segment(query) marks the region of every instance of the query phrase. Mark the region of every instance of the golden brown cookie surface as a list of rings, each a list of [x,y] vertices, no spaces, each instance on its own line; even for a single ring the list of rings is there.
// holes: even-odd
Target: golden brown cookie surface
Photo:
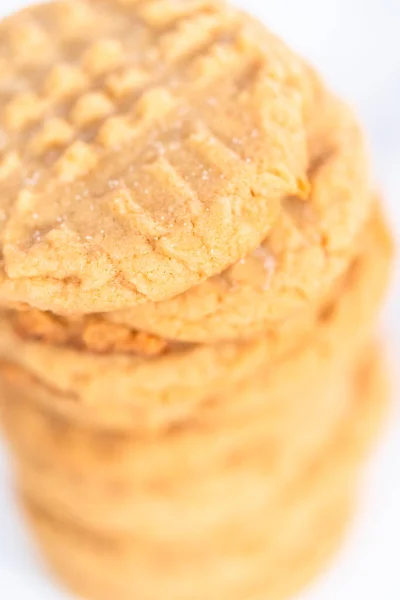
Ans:
[[[0,157],[2,266],[0,273],[0,297],[3,303],[22,302],[61,313],[92,312],[133,306],[146,300],[164,300],[221,271],[254,249],[271,229],[282,197],[306,190],[307,160],[303,117],[302,74],[298,59],[278,40],[238,12],[218,2],[185,1],[131,2],[109,1],[68,0],[38,6],[20,13],[0,23]]]
[[[280,212],[272,229],[260,247],[218,275],[165,302],[145,303],[131,310],[112,312],[105,316],[113,322],[130,325],[174,340],[210,342],[259,335],[266,327],[279,325],[282,320],[315,302],[327,289],[338,274],[344,271],[351,257],[358,234],[363,227],[371,207],[370,183],[363,135],[350,109],[324,89],[322,82],[310,71],[310,110],[306,122],[308,141],[310,193],[306,199],[293,195],[282,199]]]
[[[216,345],[191,345],[170,349],[152,357],[126,352],[98,353],[89,349],[78,351],[75,347],[59,344],[50,338],[38,341],[16,329],[6,313],[0,320],[0,351],[3,385],[8,385],[54,411],[66,414],[81,423],[94,423],[107,429],[128,429],[133,427],[139,431],[163,428],[170,419],[180,418],[208,399],[221,393],[229,393],[229,387],[234,390],[239,383],[259,370],[267,370],[269,390],[293,391],[293,382],[306,382],[311,374],[321,371],[327,363],[344,360],[369,336],[387,285],[392,253],[392,243],[383,217],[375,215],[365,231],[365,238],[358,255],[329,297],[307,315],[286,323],[280,329],[267,331],[263,337],[242,343],[227,343]],[[30,376],[39,383],[39,391],[34,393],[29,382]]]

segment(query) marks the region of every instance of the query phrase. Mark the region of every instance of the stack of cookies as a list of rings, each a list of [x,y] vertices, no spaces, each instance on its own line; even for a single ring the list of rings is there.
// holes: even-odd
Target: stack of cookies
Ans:
[[[79,596],[94,600],[277,600],[290,596],[320,571],[339,543],[352,508],[359,473],[385,407],[385,378],[372,332],[387,283],[392,249],[390,237],[370,177],[364,138],[352,111],[327,88],[316,72],[251,17],[212,0],[69,0],[30,8],[0,24],[0,242],[0,415],[13,462],[18,500],[51,569]]]

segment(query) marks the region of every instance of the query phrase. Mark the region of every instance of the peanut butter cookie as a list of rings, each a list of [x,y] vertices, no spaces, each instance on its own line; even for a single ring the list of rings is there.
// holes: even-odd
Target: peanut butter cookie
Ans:
[[[372,195],[363,135],[350,109],[324,89],[323,84],[310,69],[308,73],[311,82],[310,103],[311,108],[306,123],[308,142],[310,192],[307,199],[294,195],[282,199],[281,210],[275,224],[261,246],[220,274],[165,302],[145,303],[132,310],[113,312],[105,316],[115,323],[127,324],[168,338],[190,341],[214,342],[233,338],[237,339],[261,334],[266,327],[278,326],[283,319],[309,306],[326,291],[339,273],[345,270],[353,252],[356,239],[370,212]]]
[[[230,342],[213,345],[171,345],[154,356],[154,343],[150,344],[152,357],[145,355],[146,343],[141,344],[141,354],[137,354],[137,346],[131,346],[128,352],[97,352],[97,345],[84,346],[85,325],[78,336],[76,329],[53,340],[52,317],[48,314],[49,328],[43,327],[40,337],[27,320],[21,322],[17,314],[13,319],[7,312],[0,320],[0,350],[3,397],[19,394],[81,424],[86,423],[111,431],[133,429],[142,434],[146,431],[159,431],[196,413],[200,406],[212,398],[229,397],[250,378],[265,374],[267,393],[292,393],[317,372],[324,373],[325,365],[343,364],[371,334],[375,319],[386,288],[391,266],[392,242],[383,218],[376,212],[366,228],[357,255],[323,302],[308,313],[265,332],[262,337],[244,342]],[[76,341],[70,344],[71,337]]]
[[[0,23],[0,131],[1,239],[0,298],[3,305],[18,302],[64,314],[85,313],[131,307],[148,300],[161,302],[220,272],[256,248],[272,228],[283,197],[307,193],[307,157],[304,106],[303,73],[298,59],[274,36],[238,11],[218,2],[162,0],[149,2],[70,0],[32,7]]]
[[[113,536],[74,525],[69,519],[58,518],[56,509],[46,508],[25,493],[23,503],[29,522],[51,568],[72,589],[96,600],[112,598],[126,600],[136,595],[154,600],[168,596],[182,600],[234,598],[284,598],[316,574],[341,539],[349,515],[355,485],[365,450],[375,437],[377,425],[386,402],[386,391],[379,362],[367,356],[353,376],[351,389],[347,399],[348,413],[324,447],[310,462],[280,493],[272,504],[265,500],[262,490],[265,483],[262,473],[249,468],[248,484],[252,486],[252,493],[246,494],[246,487],[226,489],[215,503],[205,506],[199,497],[199,520],[208,512],[218,512],[217,526],[202,532],[204,536],[185,535],[185,542],[175,543],[184,521],[184,512],[174,523],[173,536],[155,543],[149,538],[158,531],[151,527],[151,517],[147,519],[147,534]],[[234,470],[241,467],[236,463],[229,467]],[[232,505],[238,508],[232,518]],[[166,510],[165,520],[172,518]]]

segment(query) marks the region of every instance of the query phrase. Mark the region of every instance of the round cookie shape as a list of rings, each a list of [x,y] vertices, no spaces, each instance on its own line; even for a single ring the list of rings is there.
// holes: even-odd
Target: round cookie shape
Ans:
[[[310,191],[307,199],[294,195],[288,195],[282,200],[280,212],[272,229],[259,247],[221,273],[167,301],[145,303],[133,309],[111,312],[105,316],[113,322],[128,325],[168,338],[186,341],[211,343],[216,341],[249,337],[261,334],[267,328],[308,307],[324,294],[337,276],[345,270],[353,252],[357,237],[371,211],[371,187],[366,147],[362,132],[351,110],[326,90],[315,74],[310,71],[311,92],[310,111],[307,123]]]
[[[219,273],[257,247],[270,230],[280,210],[281,198],[307,192],[307,148],[304,121],[304,94],[300,62],[279,40],[241,13],[215,1],[153,0],[149,2],[68,0],[27,9],[0,23],[0,127],[1,243],[0,300],[4,306],[20,302],[62,314],[82,314],[133,307],[145,301],[164,301]]]
[[[376,211],[366,229],[355,259],[349,264],[347,272],[337,283],[320,305],[309,311],[308,317],[298,316],[254,339],[241,342],[229,342],[213,345],[196,344],[165,348],[151,358],[144,351],[138,355],[136,347],[117,349],[115,337],[110,352],[101,354],[82,331],[79,337],[55,338],[54,324],[49,323],[48,337],[42,327],[40,337],[29,327],[24,336],[22,330],[27,328],[28,322],[16,324],[9,314],[0,315],[0,373],[4,395],[9,384],[14,395],[23,393],[34,403],[75,422],[109,431],[134,431],[142,435],[144,431],[159,432],[196,414],[205,403],[221,397],[233,398],[241,386],[264,371],[266,375],[267,394],[293,395],[293,381],[297,390],[315,373],[323,372],[325,364],[344,363],[371,334],[371,329],[387,285],[393,251],[392,242],[382,215]],[[38,386],[28,385],[24,372],[37,381]]]

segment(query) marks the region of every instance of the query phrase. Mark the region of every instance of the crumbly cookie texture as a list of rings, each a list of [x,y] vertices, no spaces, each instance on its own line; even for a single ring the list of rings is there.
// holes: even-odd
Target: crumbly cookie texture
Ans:
[[[100,354],[119,353],[132,354],[150,359],[155,356],[160,356],[171,350],[183,349],[186,345],[169,342],[165,339],[135,329],[121,324],[112,324],[99,315],[89,315],[85,317],[67,318],[47,312],[43,312],[37,309],[9,311],[9,318],[16,332],[23,338],[57,346],[67,346]]]
[[[105,316],[112,322],[134,326],[168,338],[186,341],[211,342],[260,335],[266,327],[278,326],[283,319],[313,304],[329,287],[339,273],[345,270],[354,251],[355,241],[370,212],[372,198],[365,144],[362,133],[351,110],[325,90],[320,80],[310,71],[312,110],[307,121],[310,191],[307,200],[298,196],[287,196],[282,200],[280,213],[270,233],[258,248],[220,274],[165,302],[145,303],[131,310],[112,312]]]
[[[139,329],[129,320],[122,317],[128,313],[106,313],[72,317],[60,316],[50,312],[45,312],[25,306],[20,306],[8,311],[7,316],[15,332],[23,339],[59,346],[65,346],[98,354],[130,354],[150,358],[173,352],[188,350],[195,347],[196,343],[182,342],[164,338],[154,334],[150,334]],[[310,301],[307,309],[279,323],[273,322],[263,329],[262,336],[268,335],[276,339],[283,336],[299,337],[315,320],[317,310],[327,302],[331,302],[336,290],[342,291],[343,280],[339,276],[314,302]],[[349,268],[364,246],[373,228],[384,225],[377,200],[372,214],[349,251],[341,260]],[[251,267],[257,268],[252,260],[253,256],[243,261],[249,271],[246,275],[249,279],[253,275]],[[232,267],[229,271],[235,271],[236,267]],[[237,293],[242,293],[238,288]],[[252,337],[248,334],[245,338]]]
[[[279,40],[241,13],[217,1],[119,2],[112,0],[68,0],[30,8],[0,23],[0,195],[0,300],[3,305],[21,301],[41,309],[67,314],[95,312],[134,306],[142,302],[165,300],[223,270],[256,248],[270,230],[280,210],[280,200],[290,194],[307,195],[307,155],[304,110],[307,102],[302,64]]]
[[[81,423],[94,424],[108,430],[134,429],[138,432],[160,430],[172,421],[184,418],[203,403],[222,394],[229,396],[239,384],[259,371],[267,373],[268,393],[293,393],[293,381],[299,387],[310,379],[310,374],[323,373],[326,364],[344,363],[347,357],[369,336],[387,285],[393,248],[386,224],[381,216],[375,215],[365,231],[365,236],[357,257],[349,266],[347,273],[336,284],[331,294],[306,317],[302,315],[279,328],[265,332],[264,336],[247,342],[212,345],[190,345],[171,348],[152,358],[125,352],[106,354],[60,345],[50,339],[37,341],[28,331],[21,332],[21,322],[17,328],[6,313],[0,321],[0,353],[3,388],[7,381],[36,402]],[[36,391],[24,378],[24,369],[41,384]]]

